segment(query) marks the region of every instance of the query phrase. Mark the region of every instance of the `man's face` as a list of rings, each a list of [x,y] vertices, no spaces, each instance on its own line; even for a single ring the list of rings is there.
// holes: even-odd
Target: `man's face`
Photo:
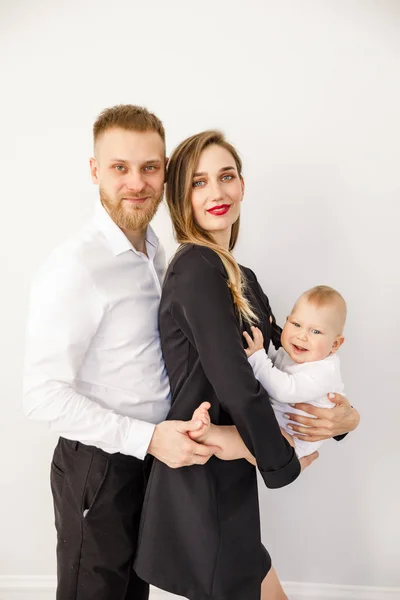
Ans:
[[[117,225],[124,230],[140,230],[146,228],[156,212],[163,196],[166,163],[164,142],[156,131],[137,132],[114,127],[101,134],[95,144],[95,157],[90,160],[91,173],[93,182],[99,185],[101,202]]]

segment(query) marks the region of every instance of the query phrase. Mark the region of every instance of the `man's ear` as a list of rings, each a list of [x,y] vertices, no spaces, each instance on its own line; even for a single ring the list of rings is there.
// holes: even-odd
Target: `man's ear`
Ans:
[[[331,353],[335,353],[340,347],[344,342],[345,340],[344,336],[341,335],[336,337],[331,349]]]
[[[91,157],[90,160],[90,169],[92,181],[94,184],[98,184],[99,182],[97,172],[98,165],[97,164],[97,160],[93,157]]]
[[[169,157],[166,157],[165,160],[165,170],[164,183],[166,183],[167,177],[167,166],[169,161]]]

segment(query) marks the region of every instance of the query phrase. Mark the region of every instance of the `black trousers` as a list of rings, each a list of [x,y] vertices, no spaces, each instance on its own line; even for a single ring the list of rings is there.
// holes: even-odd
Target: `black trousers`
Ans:
[[[57,536],[57,573],[58,577],[57,600],[149,600],[149,586],[134,573],[132,566],[136,551],[140,517],[144,497],[145,485],[143,461],[120,454],[109,454],[97,448],[60,438],[55,450],[51,468],[51,486],[53,495]]]

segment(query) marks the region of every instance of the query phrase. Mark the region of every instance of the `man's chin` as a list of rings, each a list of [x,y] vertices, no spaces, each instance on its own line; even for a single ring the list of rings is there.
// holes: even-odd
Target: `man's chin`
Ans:
[[[158,202],[152,197],[149,197],[145,202],[138,204],[126,202],[121,199],[112,204],[104,192],[100,194],[101,202],[113,220],[121,229],[132,230],[142,230],[146,228],[154,217],[161,202],[161,198]]]
[[[157,210],[158,206],[144,207],[146,206],[132,206],[127,209],[125,209],[119,219],[117,219],[121,222],[116,222],[121,228],[134,230],[143,229],[147,227],[153,218]]]

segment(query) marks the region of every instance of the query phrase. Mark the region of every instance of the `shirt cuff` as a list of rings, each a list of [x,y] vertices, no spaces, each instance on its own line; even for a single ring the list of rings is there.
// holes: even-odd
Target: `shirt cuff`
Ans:
[[[281,488],[293,482],[299,475],[301,471],[300,463],[293,448],[293,453],[292,458],[286,466],[276,471],[265,471],[259,470],[262,476],[267,487],[271,489]]]
[[[135,420],[132,421],[129,433],[125,441],[123,452],[128,455],[134,456],[139,459],[143,460],[147,453],[148,448],[154,432],[156,425],[145,421]]]

